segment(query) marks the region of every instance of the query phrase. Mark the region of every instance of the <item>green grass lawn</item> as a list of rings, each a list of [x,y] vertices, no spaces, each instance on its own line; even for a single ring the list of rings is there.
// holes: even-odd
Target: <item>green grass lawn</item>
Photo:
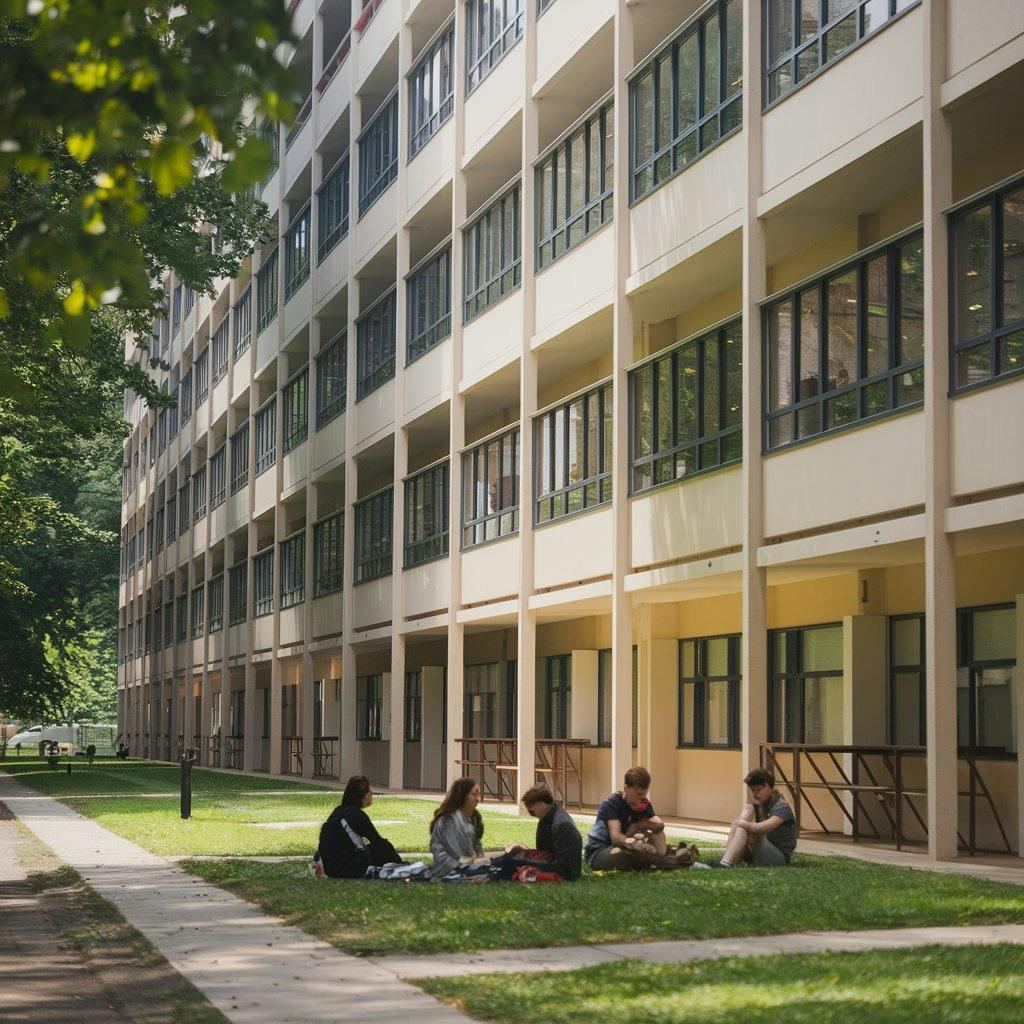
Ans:
[[[365,955],[386,952],[435,952],[778,933],[811,929],[856,929],[926,925],[1024,922],[1024,889],[958,875],[885,867],[845,858],[795,856],[792,867],[772,870],[691,871],[639,876],[585,873],[580,883],[557,885],[415,885],[311,879],[300,862],[187,861],[186,868],[349,952]]]
[[[38,760],[6,760],[1,767],[36,789],[61,799],[80,812],[157,855],[202,856],[311,855],[317,844],[320,824],[340,800],[338,790],[309,791],[310,786],[278,779],[237,775],[194,769],[192,818],[184,822],[180,817],[177,767],[118,761],[73,762],[71,776]],[[429,844],[428,824],[434,805],[430,800],[378,796],[367,813],[401,852],[425,852]],[[536,822],[513,815],[484,811],[486,849],[501,849],[513,843],[533,844]],[[265,792],[269,790],[286,790],[288,795]],[[98,796],[124,792],[124,796]]]
[[[866,1024],[1019,1024],[1024,988],[1024,948],[1005,945],[988,947],[941,948],[934,947],[906,950],[721,960],[688,965],[655,965],[627,962],[562,973],[470,976],[458,979],[435,979],[420,984],[431,994],[455,1002],[476,1019],[507,1024],[608,1024],[734,1024]]]

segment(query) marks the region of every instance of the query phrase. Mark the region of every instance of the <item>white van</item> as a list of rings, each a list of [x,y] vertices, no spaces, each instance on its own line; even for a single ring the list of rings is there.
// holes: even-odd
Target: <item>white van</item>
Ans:
[[[14,749],[20,744],[21,748],[29,751],[42,753],[41,744],[56,740],[62,753],[74,753],[78,750],[85,751],[89,744],[95,744],[98,754],[113,754],[116,737],[116,727],[111,725],[35,725],[17,733],[8,740],[8,750]]]

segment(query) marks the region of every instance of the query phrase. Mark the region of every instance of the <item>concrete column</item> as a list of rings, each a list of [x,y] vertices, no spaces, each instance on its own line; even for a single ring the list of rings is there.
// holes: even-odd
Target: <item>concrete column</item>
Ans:
[[[246,698],[245,744],[243,754],[243,767],[248,771],[259,769],[267,770],[270,766],[262,764],[262,729],[257,725],[256,704],[256,670],[252,658],[254,639],[253,607],[254,587],[252,560],[258,541],[257,529],[254,523],[256,462],[255,423],[252,415],[259,406],[257,384],[253,379],[250,388],[249,412],[248,479],[249,520],[246,535],[246,543],[242,559],[246,566],[246,581],[244,633],[244,683]],[[250,380],[254,374],[256,344],[253,338],[244,356],[249,360]],[[256,298],[254,289],[251,294],[252,320],[251,331],[255,332]],[[255,289],[255,281],[250,281],[250,288]]]
[[[950,459],[948,228],[943,212],[953,201],[951,127],[941,107],[940,89],[945,76],[947,45],[947,5],[939,0],[924,0],[923,167],[924,281],[925,528],[925,626],[928,847],[933,860],[954,859],[957,854],[957,785],[956,642],[956,581],[953,536],[946,532],[945,516],[951,500]]]
[[[517,780],[519,793],[533,785],[535,777],[536,716],[537,700],[536,617],[529,604],[535,586],[534,489],[534,457],[533,418],[538,408],[537,387],[537,358],[530,345],[535,330],[536,256],[535,178],[533,165],[539,153],[539,113],[537,101],[532,98],[537,62],[536,4],[526,3],[523,41],[525,74],[522,128],[522,180],[521,243],[524,331],[520,361],[520,492],[519,509],[520,575],[517,640]],[[516,803],[520,814],[526,814],[525,808]]]
[[[404,787],[404,761],[406,648],[403,574],[404,564],[405,477],[408,473],[408,432],[403,425],[405,405],[405,378],[407,323],[407,292],[405,278],[410,268],[410,233],[406,225],[408,165],[407,150],[409,111],[405,75],[412,61],[412,30],[406,23],[408,0],[401,0],[400,7],[398,91],[398,124],[399,156],[396,187],[399,221],[396,240],[395,426],[393,460],[392,581],[392,619],[389,717],[385,719],[389,729],[389,787],[396,790]]]
[[[625,290],[630,264],[629,224],[629,91],[627,78],[635,66],[632,8],[627,0],[618,0],[614,34],[614,133],[616,142],[614,160],[614,224],[613,373],[613,457],[612,492],[613,538],[612,605],[612,683],[611,778],[607,781],[612,789],[618,788],[632,760],[632,602],[625,590],[625,578],[630,569],[630,525],[628,495],[629,456],[628,419],[628,367],[633,360],[633,315],[631,302]]]
[[[356,334],[355,323],[359,314],[360,281],[351,273],[348,282],[345,441],[343,608],[341,696],[339,708],[339,775],[343,781],[358,771],[359,759],[356,738],[356,652],[352,642],[354,618],[353,600],[355,523],[354,508],[358,493],[358,478],[355,458]],[[349,63],[351,70],[350,138],[349,142],[350,190],[350,229],[344,241],[349,247],[349,266],[354,267],[356,261],[358,226],[358,149],[355,141],[361,129],[361,100],[356,91],[358,79],[358,45],[353,45]],[[359,14],[353,2],[353,24]]]
[[[304,580],[305,594],[302,608],[303,626],[303,648],[301,670],[302,707],[303,763],[303,777],[312,778],[314,774],[315,729],[314,718],[316,712],[313,691],[315,675],[313,657],[309,647],[313,641],[312,620],[312,606],[314,598],[313,561],[313,524],[316,518],[317,500],[317,485],[309,482],[306,489],[306,510]],[[308,404],[310,419],[307,444],[307,481],[312,481],[313,453],[313,438],[315,427],[315,396]],[[311,325],[311,346],[319,334],[319,322],[314,319]],[[311,358],[309,371],[314,377],[315,387],[315,367]],[[326,705],[326,688],[322,696]]]
[[[767,292],[767,263],[764,225],[757,216],[757,203],[762,191],[762,0],[744,0],[743,100],[742,109],[747,168],[744,213],[742,287],[743,342],[742,426],[743,436],[743,553],[740,729],[743,771],[756,767],[760,760],[760,748],[767,738],[767,572],[758,565],[758,551],[764,541],[763,509],[761,303]]]
[[[461,755],[460,745],[456,741],[462,735],[463,721],[464,666],[464,625],[457,620],[462,601],[461,549],[462,545],[462,450],[465,444],[465,400],[459,392],[463,361],[463,236],[460,228],[467,216],[466,181],[461,168],[465,145],[464,113],[465,107],[465,4],[456,4],[454,63],[453,125],[454,129],[454,168],[452,192],[452,244],[451,277],[452,327],[451,335],[452,379],[449,409],[450,475],[449,536],[449,607],[448,622],[446,736],[445,776],[449,784],[461,774],[456,761]]]
[[[1015,697],[1013,702],[1016,720],[1017,783],[1017,806],[1018,810],[1017,833],[1017,846],[1018,856],[1024,857],[1024,593],[1016,594],[1016,664],[1014,672],[1014,687]]]

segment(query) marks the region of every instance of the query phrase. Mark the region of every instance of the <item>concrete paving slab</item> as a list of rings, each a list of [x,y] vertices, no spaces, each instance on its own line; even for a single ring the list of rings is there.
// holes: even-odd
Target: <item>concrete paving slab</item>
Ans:
[[[40,795],[0,772],[0,797],[31,831],[77,871],[97,893],[115,905],[141,933],[230,1020],[243,1024],[317,1024],[330,1021],[382,1024],[415,1019],[418,1024],[457,1024],[471,1019],[399,979],[394,973],[347,954],[262,912],[250,904],[183,871],[168,860],[152,855],[50,797]]]
[[[934,945],[959,946],[1005,943],[1024,944],[1024,925],[983,925],[956,927],[925,927],[883,930],[809,932],[701,940],[678,940],[644,943],[609,943],[586,947],[557,947],[447,955],[388,956],[373,958],[375,964],[405,979],[460,976],[468,974],[566,971],[617,960],[637,960],[649,963],[683,963],[724,958],[909,948]]]

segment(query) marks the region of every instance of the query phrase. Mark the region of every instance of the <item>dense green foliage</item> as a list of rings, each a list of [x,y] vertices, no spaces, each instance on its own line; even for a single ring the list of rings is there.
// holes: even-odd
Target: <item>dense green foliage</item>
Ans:
[[[422,986],[433,995],[455,1002],[476,1020],[508,1024],[607,1024],[650,1024],[655,1021],[682,1024],[778,1024],[865,1024],[1013,1024],[1020,1020],[1024,975],[1024,953],[1019,946],[999,945],[986,947],[926,948],[708,961],[686,965],[619,962],[567,973],[477,975],[427,981]]]
[[[267,208],[247,189],[265,172],[270,153],[243,122],[252,116],[285,117],[293,104],[288,74],[280,61],[281,45],[290,39],[287,14],[280,0],[188,0],[184,3],[121,0],[0,0],[0,623],[0,714],[30,719],[110,719],[114,708],[120,471],[123,439],[122,392],[129,387],[153,404],[171,400],[157,394],[144,365],[125,362],[125,336],[146,339],[163,297],[153,283],[168,266],[199,292],[210,292],[216,280],[232,276],[264,229]]]

